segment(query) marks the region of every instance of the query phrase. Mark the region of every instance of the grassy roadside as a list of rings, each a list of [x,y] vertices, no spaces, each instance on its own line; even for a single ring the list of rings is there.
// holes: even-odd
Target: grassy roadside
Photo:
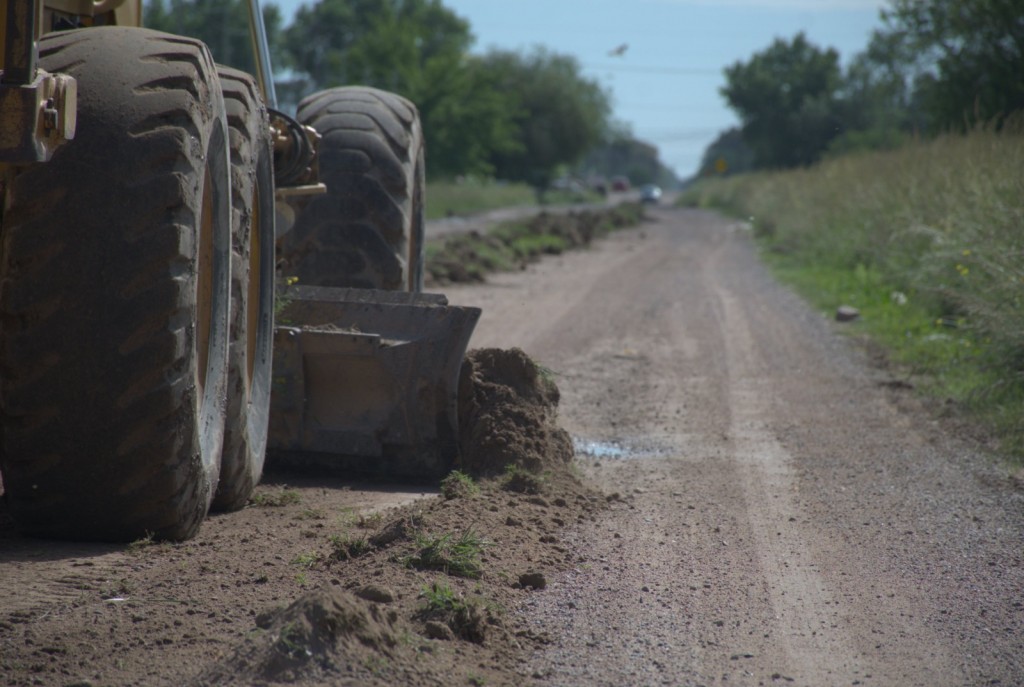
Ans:
[[[441,285],[448,283],[482,281],[489,272],[514,270],[544,255],[558,254],[570,249],[587,246],[592,241],[616,229],[638,224],[644,217],[643,205],[637,203],[624,203],[610,208],[564,213],[540,213],[529,219],[503,223],[486,233],[473,232],[426,242],[426,271],[428,284]]]
[[[489,181],[468,180],[460,183],[441,181],[428,183],[425,213],[427,220],[439,219],[451,215],[468,215],[495,209],[536,205],[537,199],[534,190],[526,184]],[[595,193],[590,192],[583,194],[553,190],[545,194],[544,204],[565,204],[585,202],[596,202],[603,200]]]
[[[999,448],[1020,462],[1024,457],[1024,122],[1018,121],[1000,132],[985,129],[910,145],[900,150],[842,157],[805,170],[756,174],[702,182],[682,197],[683,204],[715,208],[749,219],[767,261],[781,279],[795,286],[810,302],[829,313],[842,304],[858,307],[862,316],[852,329],[881,344],[913,386],[962,410],[998,437]]]

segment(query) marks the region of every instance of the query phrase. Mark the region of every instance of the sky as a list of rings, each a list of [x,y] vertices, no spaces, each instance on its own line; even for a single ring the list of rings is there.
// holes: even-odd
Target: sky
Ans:
[[[596,80],[610,94],[614,118],[629,125],[634,137],[657,146],[661,160],[682,179],[695,174],[704,151],[720,132],[739,123],[718,92],[724,84],[723,69],[768,47],[775,38],[790,39],[802,30],[813,45],[837,48],[843,64],[866,47],[872,30],[881,26],[879,11],[886,3],[882,0],[443,0],[443,4],[468,21],[475,39],[475,53],[494,48],[528,51],[537,46],[576,57],[586,77]],[[276,0],[288,20],[301,0]],[[610,54],[625,44],[621,55]]]

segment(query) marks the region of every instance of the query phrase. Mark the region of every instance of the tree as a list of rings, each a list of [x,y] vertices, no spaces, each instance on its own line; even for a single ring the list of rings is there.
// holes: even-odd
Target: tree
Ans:
[[[886,27],[881,33],[883,38],[898,45],[903,59],[917,72],[914,86],[919,101],[928,112],[933,129],[964,128],[978,122],[987,122],[1024,108],[1024,0],[892,0],[892,8],[881,13]]]
[[[754,160],[753,152],[746,143],[739,128],[733,127],[721,133],[706,149],[697,174],[704,176],[719,175],[724,176],[753,170]]]
[[[801,32],[791,41],[776,39],[770,47],[754,55],[747,63],[737,62],[725,70],[727,85],[720,90],[729,105],[741,118],[744,139],[754,152],[756,166],[761,167],[791,167],[811,164],[819,159],[832,139],[841,131],[842,125],[837,106],[841,77],[837,52],[833,49],[822,50],[808,42]]]
[[[143,11],[143,23],[147,27],[178,35],[184,35],[199,39],[208,45],[217,62],[250,73],[255,73],[255,63],[251,39],[248,0],[145,0]],[[263,3],[262,10],[273,62],[277,68],[286,66],[288,60],[282,51],[282,16],[278,7],[270,3]]]
[[[609,177],[624,175],[634,184],[642,184],[655,183],[666,186],[674,186],[678,184],[678,180],[672,171],[661,162],[657,147],[637,139],[627,130],[614,133],[611,140],[588,153],[582,165],[582,175]]]
[[[492,151],[511,151],[517,147],[512,119],[514,108],[508,95],[492,86],[492,77],[467,53],[473,39],[467,22],[443,6],[440,0],[322,0],[317,4],[301,7],[286,34],[286,44],[296,66],[307,78],[298,82],[299,96],[339,85],[367,85],[394,92],[409,98],[419,108],[427,146],[427,172],[432,177],[493,171],[488,158]]]
[[[528,55],[494,49],[480,60],[497,90],[512,96],[514,103],[513,115],[521,147],[516,150],[495,150],[490,159],[498,176],[505,179],[529,183],[542,195],[560,166],[577,164],[587,152],[604,140],[609,125],[610,103],[608,97],[599,84],[582,76],[578,62],[572,57],[538,48]]]

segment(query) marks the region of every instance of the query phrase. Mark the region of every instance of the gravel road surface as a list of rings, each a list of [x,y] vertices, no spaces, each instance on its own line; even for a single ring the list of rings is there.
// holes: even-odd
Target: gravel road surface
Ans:
[[[1024,685],[1024,496],[991,457],[952,434],[852,340],[765,274],[744,226],[706,212],[660,209],[645,227],[615,235],[588,252],[562,256],[520,273],[493,277],[488,285],[447,288],[451,302],[483,306],[485,312],[471,346],[519,346],[554,372],[562,390],[561,421],[576,439],[585,474],[621,498],[604,517],[570,530],[567,538],[584,561],[518,610],[551,643],[532,655],[530,671],[538,683],[564,685]]]

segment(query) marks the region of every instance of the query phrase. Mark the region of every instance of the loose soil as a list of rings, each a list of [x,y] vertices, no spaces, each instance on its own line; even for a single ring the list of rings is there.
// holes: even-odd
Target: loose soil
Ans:
[[[484,307],[460,390],[465,468],[484,476],[472,487],[424,490],[271,474],[244,511],[209,518],[197,538],[182,544],[84,545],[23,539],[6,520],[0,527],[0,670],[12,685],[348,684],[391,685],[940,685],[1021,684],[1024,673],[1024,496],[995,459],[953,433],[855,344],[763,273],[744,227],[703,212],[658,209],[650,223],[477,284],[445,287],[451,302]],[[429,543],[483,540],[478,577],[461,577],[429,555]]]

